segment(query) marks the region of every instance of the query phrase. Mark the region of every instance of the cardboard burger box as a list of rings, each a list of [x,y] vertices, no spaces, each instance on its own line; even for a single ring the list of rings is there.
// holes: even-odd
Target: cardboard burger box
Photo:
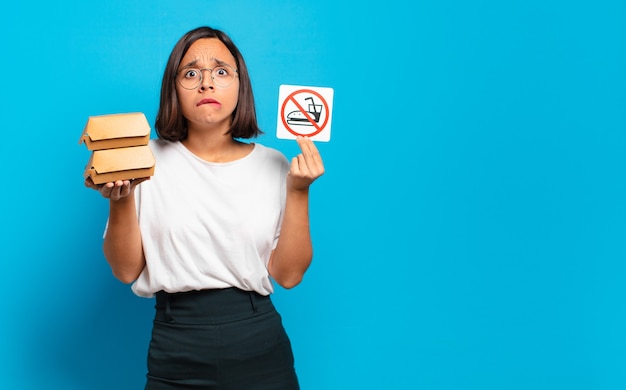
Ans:
[[[86,167],[84,177],[90,176],[95,184],[100,184],[122,180],[128,180],[138,178],[150,177],[154,174],[155,164],[155,160],[148,145],[109,149],[94,151]]]
[[[155,165],[155,159],[148,145],[150,134],[150,127],[143,113],[130,113],[128,114],[115,114],[90,117],[78,143],[85,143],[88,149],[93,151],[91,157],[85,168],[84,177],[90,177],[96,185],[114,181],[148,177],[154,175]]]
[[[116,114],[96,116],[90,116],[78,143],[85,143],[88,149],[92,151],[97,150],[144,145],[148,145],[150,134],[150,126],[144,114],[142,113],[128,113],[124,114]]]

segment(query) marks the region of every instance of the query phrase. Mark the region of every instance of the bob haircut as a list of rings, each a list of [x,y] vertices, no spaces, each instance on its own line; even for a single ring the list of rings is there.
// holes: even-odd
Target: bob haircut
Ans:
[[[222,31],[205,26],[191,30],[181,37],[174,47],[167,62],[162,81],[159,110],[156,117],[155,128],[158,138],[170,141],[181,141],[187,138],[188,132],[187,120],[183,116],[176,89],[176,77],[180,63],[191,45],[197,40],[205,38],[217,38],[226,46],[235,59],[239,81],[239,91],[237,105],[232,115],[231,125],[226,134],[230,134],[234,138],[253,138],[263,133],[258,126],[252,88],[248,70],[242,55],[230,38]]]

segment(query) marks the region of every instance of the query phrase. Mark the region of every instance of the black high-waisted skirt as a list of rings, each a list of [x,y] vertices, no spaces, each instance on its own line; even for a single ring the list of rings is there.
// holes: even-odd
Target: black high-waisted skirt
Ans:
[[[295,390],[299,388],[290,341],[283,327],[281,319],[269,297],[233,288],[219,290],[206,290],[171,294],[163,292],[156,293],[156,311],[148,356],[148,369],[146,390],[198,389],[245,390]]]

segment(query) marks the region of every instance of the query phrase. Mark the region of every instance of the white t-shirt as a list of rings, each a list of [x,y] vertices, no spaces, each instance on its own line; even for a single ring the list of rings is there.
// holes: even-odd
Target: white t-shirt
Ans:
[[[132,286],[133,293],[143,297],[152,297],[156,291],[176,292],[233,287],[268,295],[274,291],[267,268],[270,255],[278,240],[285,201],[285,185],[289,162],[280,152],[257,143],[250,154],[238,160],[226,163],[213,163],[202,160],[180,143],[154,139],[149,142],[156,161],[154,177],[142,183],[135,190],[137,210],[146,261],[146,266]]]

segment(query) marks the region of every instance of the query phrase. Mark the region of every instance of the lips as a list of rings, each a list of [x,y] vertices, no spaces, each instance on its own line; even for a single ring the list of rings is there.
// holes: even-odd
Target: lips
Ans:
[[[197,106],[200,106],[206,104],[211,104],[220,105],[220,104],[217,100],[210,98],[206,98],[201,100],[197,103]]]

